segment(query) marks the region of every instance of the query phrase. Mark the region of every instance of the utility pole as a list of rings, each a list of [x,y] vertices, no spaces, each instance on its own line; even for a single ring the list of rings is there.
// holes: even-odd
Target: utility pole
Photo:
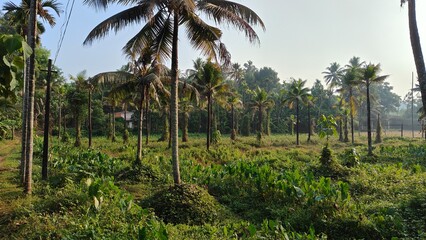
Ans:
[[[44,134],[43,149],[42,170],[42,180],[47,180],[48,174],[48,164],[49,144],[49,140],[50,110],[51,86],[51,75],[52,71],[51,69],[52,65],[52,61],[50,58],[48,61],[47,80],[46,78],[47,84],[46,89],[45,106],[44,127]]]

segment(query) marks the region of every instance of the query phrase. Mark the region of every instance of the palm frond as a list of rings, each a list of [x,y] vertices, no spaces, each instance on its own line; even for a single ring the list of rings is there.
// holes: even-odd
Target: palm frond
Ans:
[[[117,84],[129,81],[134,78],[134,75],[128,72],[122,71],[116,71],[114,72],[105,72],[99,73],[92,77],[91,79],[91,83],[94,84]]]
[[[250,42],[259,42],[259,38],[257,34],[251,25],[257,25],[261,26],[263,30],[265,30],[265,26],[263,22],[259,16],[253,11],[249,8],[241,4],[229,1],[221,0],[201,0],[197,2],[198,8],[208,16],[213,19],[218,24],[227,23],[228,25],[232,25],[238,29],[244,32],[248,38]]]
[[[133,7],[132,7],[116,14],[108,18],[99,24],[90,32],[86,38],[83,43],[84,45],[88,45],[92,43],[95,39],[99,39],[104,38],[112,29],[116,33],[126,27],[131,24],[136,24],[142,21],[148,21],[150,16],[152,15],[151,8],[145,5],[138,5]]]
[[[221,30],[215,27],[211,26],[206,23],[200,18],[195,14],[193,13],[186,19],[185,24],[186,28],[187,36],[191,43],[194,47],[202,52],[202,54],[214,59],[218,62],[217,58],[219,49],[219,41],[222,34]]]

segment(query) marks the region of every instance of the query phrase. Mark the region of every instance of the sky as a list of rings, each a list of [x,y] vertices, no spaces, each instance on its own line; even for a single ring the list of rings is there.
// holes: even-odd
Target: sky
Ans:
[[[244,0],[235,0],[253,9],[262,19],[266,26],[266,31],[256,27],[260,40],[260,44],[250,44],[243,34],[224,25],[223,41],[232,55],[232,62],[243,64],[251,60],[257,68],[270,67],[276,71],[281,80],[288,81],[291,77],[307,79],[310,87],[317,78],[324,82],[322,73],[333,61],[345,65],[351,57],[356,56],[369,63],[380,63],[382,67],[382,74],[390,75],[387,81],[394,87],[394,92],[403,97],[411,88],[411,75],[415,70],[409,35],[407,6],[400,8],[400,0]],[[128,62],[120,49],[138,30],[141,26],[131,26],[116,34],[112,32],[105,38],[94,42],[89,46],[83,46],[82,43],[90,31],[103,20],[125,8],[116,5],[103,12],[83,5],[80,0],[76,0],[65,37],[56,60],[55,65],[61,68],[66,76],[75,75],[83,70],[87,70],[87,75],[91,76],[101,72],[116,70]],[[59,36],[65,22],[64,13],[57,20],[57,25],[53,28],[46,26],[46,32],[42,36],[42,45],[50,50],[53,59],[58,49]],[[192,67],[192,61],[202,56],[189,45],[181,33],[179,48],[179,69],[184,70]],[[426,50],[426,1],[417,1],[417,18],[422,44]],[[59,0],[65,9],[67,0]]]

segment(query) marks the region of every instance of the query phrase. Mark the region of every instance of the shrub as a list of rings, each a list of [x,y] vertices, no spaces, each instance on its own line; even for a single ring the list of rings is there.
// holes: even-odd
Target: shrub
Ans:
[[[189,185],[183,184],[181,185],[175,185],[160,191],[153,196],[148,202],[149,206],[153,208],[157,216],[163,219],[167,223],[180,224],[199,225],[213,222],[217,217],[221,207],[217,201],[205,190],[195,185]]]

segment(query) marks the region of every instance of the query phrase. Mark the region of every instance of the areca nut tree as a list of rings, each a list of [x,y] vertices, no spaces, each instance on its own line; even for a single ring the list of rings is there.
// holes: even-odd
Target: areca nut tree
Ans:
[[[203,54],[229,63],[230,56],[225,46],[220,40],[222,33],[220,29],[210,25],[201,19],[201,15],[213,20],[217,24],[226,24],[234,27],[244,33],[250,42],[259,42],[258,35],[252,26],[259,25],[265,30],[264,23],[257,14],[246,6],[231,1],[215,0],[148,0],[144,1],[128,0],[84,0],[86,4],[99,8],[105,9],[112,4],[132,5],[131,7],[107,19],[94,28],[85,40],[86,45],[96,39],[104,37],[111,30],[118,31],[131,24],[145,22],[145,24],[137,34],[126,44],[125,48],[134,48],[143,47],[149,43],[153,43],[159,59],[171,58],[171,122],[172,154],[173,173],[175,185],[181,183],[179,166],[178,147],[178,46],[179,27],[184,25],[190,43]]]
[[[262,139],[263,131],[262,127],[263,125],[263,115],[266,111],[266,110],[271,108],[273,107],[275,103],[272,99],[268,97],[268,93],[263,89],[262,89],[258,87],[257,88],[254,92],[254,94],[253,98],[249,104],[249,106],[253,109],[257,111],[258,117],[258,137],[259,143]]]
[[[388,75],[383,75],[381,76],[377,75],[381,72],[380,64],[375,64],[369,63],[371,64],[366,65],[363,71],[362,81],[366,84],[367,114],[367,123],[368,145],[368,155],[373,155],[372,150],[371,124],[371,113],[370,92],[370,85],[373,83],[378,83],[382,82],[388,78]]]
[[[288,104],[290,108],[296,108],[296,144],[299,145],[300,121],[299,111],[300,109],[300,104],[306,104],[308,100],[308,98],[311,94],[309,93],[310,89],[306,87],[305,86],[307,80],[297,79],[292,78],[292,82],[291,82],[287,91],[285,91],[285,95],[282,103],[284,104]]]
[[[18,30],[23,37],[26,37],[28,45],[31,47],[32,52],[26,62],[24,74],[24,86],[23,111],[22,118],[23,122],[22,127],[21,174],[21,181],[24,186],[24,190],[26,194],[32,194],[32,162],[33,154],[34,110],[35,77],[35,54],[36,42],[40,32],[43,28],[43,24],[38,24],[37,18],[37,14],[43,18],[48,20],[51,25],[55,23],[53,16],[48,13],[45,9],[45,7],[51,7],[59,16],[59,5],[55,2],[44,6],[41,2],[34,0],[26,0],[22,2],[21,6],[16,5],[11,2],[6,3],[3,7],[12,23],[19,23],[20,27],[23,31]]]

